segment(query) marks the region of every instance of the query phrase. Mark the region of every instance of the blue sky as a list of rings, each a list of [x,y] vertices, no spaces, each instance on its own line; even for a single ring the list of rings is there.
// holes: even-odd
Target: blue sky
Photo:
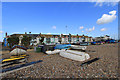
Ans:
[[[7,2],[9,3],[6,2],[2,3],[2,34],[4,38],[6,31],[8,34],[9,35],[15,33],[22,33],[27,32],[38,33],[43,32],[41,33],[56,34],[62,34],[60,33],[66,34],[66,25],[67,27],[67,35],[68,33],[75,34],[80,34],[80,35],[84,34],[86,35],[96,37],[94,36],[99,36],[107,34],[113,37],[116,36],[117,38],[118,30],[118,5],[107,5],[105,4],[101,6],[102,5],[96,5],[96,3],[94,2]],[[103,14],[108,14],[106,15],[103,16]],[[97,23],[98,19],[100,19],[99,22],[98,21]],[[108,13],[111,12],[111,14]],[[107,20],[105,19],[108,18]],[[116,11],[116,15],[115,13]],[[102,15],[103,17],[102,19]],[[111,16],[112,15],[114,16]]]

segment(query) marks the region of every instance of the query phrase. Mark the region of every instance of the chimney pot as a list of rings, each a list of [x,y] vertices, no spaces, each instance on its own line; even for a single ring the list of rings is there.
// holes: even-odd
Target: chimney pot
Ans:
[[[5,35],[7,36],[7,31]]]

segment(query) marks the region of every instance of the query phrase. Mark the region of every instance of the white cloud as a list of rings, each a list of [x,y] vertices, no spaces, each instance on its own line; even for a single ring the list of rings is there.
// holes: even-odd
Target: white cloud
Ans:
[[[87,32],[91,32],[91,31],[95,30],[95,26],[91,27],[93,28],[86,29]]]
[[[110,11],[109,14],[115,15],[116,13],[116,11],[114,10],[112,11]]]
[[[83,32],[85,31],[80,31]]]
[[[96,2],[95,6],[100,6],[100,7],[104,5],[110,6],[114,6],[117,5],[117,4],[120,0],[88,0],[91,2]]]
[[[106,31],[108,29],[105,28],[103,28],[99,31]]]
[[[79,29],[83,29],[85,27],[81,26],[80,25]]]
[[[110,11],[108,16],[108,14],[103,14],[101,18],[98,19],[96,23],[99,24],[104,24],[109,23],[116,19],[116,11],[114,10],[112,11]]]
[[[95,26],[93,26],[92,30],[95,30]]]
[[[56,26],[53,26],[52,29],[56,29]]]
[[[3,33],[3,31],[0,31],[0,33]]]

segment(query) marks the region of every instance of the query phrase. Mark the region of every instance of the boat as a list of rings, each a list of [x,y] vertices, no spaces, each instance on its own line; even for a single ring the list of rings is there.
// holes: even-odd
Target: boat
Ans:
[[[24,47],[19,45],[14,45],[10,50],[10,54],[12,55],[16,55],[25,54],[27,52],[27,48]]]
[[[91,42],[92,45],[96,45],[96,42]]]
[[[51,51],[46,51],[47,54],[56,54],[60,52],[62,50],[55,49],[57,50]]]
[[[54,49],[67,49],[71,48],[71,44],[59,44],[55,46]]]
[[[41,60],[37,60],[39,61],[35,61],[27,63],[14,66],[3,69],[2,68],[2,73],[7,73],[5,72],[11,71],[17,69],[18,69],[32,65],[43,61]]]
[[[75,45],[71,45],[71,48],[74,49],[85,50],[86,50],[87,46],[83,46]]]
[[[1,60],[1,64],[2,63],[0,66],[5,66],[13,63],[17,63],[26,61],[26,58],[24,57],[13,57],[15,58],[11,57],[10,58],[6,58]]]
[[[60,51],[60,56],[71,59],[77,61],[84,61],[89,59],[90,57],[87,53],[83,52],[80,52],[71,50],[68,50],[64,51]]]
[[[90,44],[87,42],[80,42],[80,46],[88,46]]]

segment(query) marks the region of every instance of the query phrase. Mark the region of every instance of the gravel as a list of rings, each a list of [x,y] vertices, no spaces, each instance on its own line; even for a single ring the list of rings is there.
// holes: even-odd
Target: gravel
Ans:
[[[88,65],[80,66],[83,62],[75,61],[60,56],[59,54],[49,55],[42,53],[37,53],[33,51],[35,50],[29,50],[28,53],[30,55],[28,59],[28,62],[40,60],[43,60],[43,62],[38,63],[33,66],[22,69],[15,72],[9,73],[6,75],[2,76],[2,78],[35,78],[117,78],[118,60],[118,45],[116,44],[105,44],[101,45],[89,45],[86,50],[88,54],[89,54],[91,58],[88,61],[97,57],[100,58],[100,59]],[[5,54],[2,56],[6,56]],[[86,62],[85,60],[84,62]]]

